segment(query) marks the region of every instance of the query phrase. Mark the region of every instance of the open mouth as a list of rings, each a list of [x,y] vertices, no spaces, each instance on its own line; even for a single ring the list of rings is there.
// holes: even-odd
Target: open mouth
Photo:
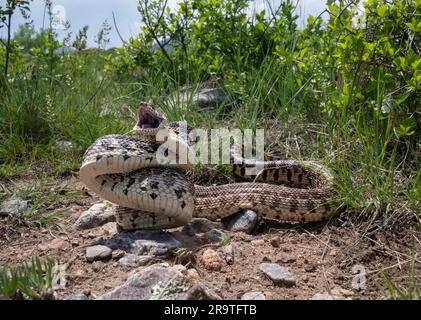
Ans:
[[[161,123],[163,119],[142,108],[139,109],[138,117],[138,121],[134,129],[136,130],[149,129],[153,129],[158,128]]]

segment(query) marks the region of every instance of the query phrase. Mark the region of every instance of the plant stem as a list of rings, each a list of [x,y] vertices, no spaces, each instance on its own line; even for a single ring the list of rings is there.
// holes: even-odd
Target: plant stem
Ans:
[[[7,80],[9,64],[10,54],[11,49],[10,45],[11,39],[11,22],[12,12],[9,12],[8,14],[7,33],[7,41],[6,50],[5,65],[4,72],[6,80]]]

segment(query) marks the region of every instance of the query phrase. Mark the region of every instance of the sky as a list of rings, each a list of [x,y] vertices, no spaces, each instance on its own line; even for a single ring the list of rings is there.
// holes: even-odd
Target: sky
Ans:
[[[94,40],[97,33],[100,29],[104,20],[107,20],[113,27],[110,33],[110,43],[108,47],[120,47],[122,43],[114,27],[112,14],[114,13],[116,20],[117,26],[123,39],[128,40],[130,36],[135,36],[138,32],[140,28],[140,16],[137,10],[137,0],[53,0],[54,11],[59,20],[68,20],[71,24],[71,29],[74,37],[78,30],[85,25],[89,25],[88,38],[88,46],[96,46]],[[299,0],[299,11],[297,12],[300,16],[299,25],[303,25],[309,14],[314,15],[320,14],[325,9],[325,0]],[[30,5],[31,11],[31,18],[34,22],[35,28],[39,29],[49,24],[44,19],[45,0],[33,0]],[[24,18],[19,13],[14,16],[12,23],[12,30],[16,31],[19,25],[25,22]],[[258,8],[262,7],[264,0],[250,1]],[[176,8],[177,0],[169,0],[168,3],[171,8]],[[5,37],[5,32],[3,27],[0,31],[0,37]],[[268,0],[273,4],[279,3],[280,0]],[[0,0],[0,6],[4,6],[6,0]],[[58,31],[59,36],[64,36],[64,31]],[[60,21],[57,25],[60,27]]]

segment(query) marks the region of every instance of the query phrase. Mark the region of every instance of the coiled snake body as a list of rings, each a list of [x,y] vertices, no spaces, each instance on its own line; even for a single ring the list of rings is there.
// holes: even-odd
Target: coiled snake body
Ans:
[[[246,168],[256,164],[242,158],[238,148],[233,149],[231,156],[235,163],[233,167],[235,174],[254,181],[213,186],[205,186],[195,185],[188,180],[182,171],[192,165],[168,164],[163,167],[156,157],[161,144],[145,137],[155,137],[157,130],[164,127],[175,128],[175,124],[167,124],[164,115],[146,104],[141,104],[137,123],[134,130],[144,136],[110,135],[99,138],[86,150],[80,172],[80,178],[91,191],[116,204],[116,216],[118,225],[124,230],[171,228],[184,225],[193,217],[203,217],[213,220],[224,218],[246,208],[254,210],[265,218],[286,222],[302,222],[323,220],[331,214],[332,184],[333,177],[326,168],[309,161],[281,160],[260,162],[263,168],[256,176],[246,176]],[[177,130],[173,130],[169,137],[178,140]]]

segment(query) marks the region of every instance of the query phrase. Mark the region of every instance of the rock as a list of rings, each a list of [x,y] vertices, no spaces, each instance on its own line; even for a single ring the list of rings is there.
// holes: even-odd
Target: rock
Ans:
[[[118,249],[113,251],[112,252],[112,259],[119,259],[125,256],[126,252],[122,250]]]
[[[276,254],[275,261],[277,263],[292,263],[296,261],[297,260],[296,257],[290,254],[281,252],[277,256]]]
[[[87,288],[83,290],[82,293],[87,296],[89,297],[91,294],[91,290],[88,288]]]
[[[270,291],[267,291],[263,292],[265,296],[265,299],[269,300],[273,300],[273,293]]]
[[[101,272],[103,271],[105,266],[103,262],[101,261],[94,261],[91,266],[93,271],[97,273]]]
[[[174,299],[187,290],[184,286],[184,276],[179,267],[172,267],[156,264],[145,268],[139,272],[131,275],[123,285],[99,297],[98,300],[138,300],[161,299]]]
[[[204,88],[199,90],[198,90],[193,97],[192,101],[193,105],[196,105],[202,107],[206,107],[215,108],[226,100],[226,94],[222,89],[218,88]]]
[[[266,300],[265,295],[261,292],[246,292],[241,298],[241,300]]]
[[[257,240],[252,240],[251,243],[253,246],[260,246],[265,244],[265,243],[264,239],[255,239]]]
[[[111,222],[115,222],[115,217],[114,212],[111,205],[104,203],[98,203],[93,205],[87,210],[81,213],[81,214],[74,224],[74,228],[78,230],[88,229],[97,227],[105,224]]]
[[[121,266],[130,267],[136,267],[143,266],[147,264],[151,261],[152,261],[153,257],[149,256],[138,256],[134,254],[127,254],[118,261]]]
[[[263,256],[262,258],[262,262],[267,262],[272,263],[272,262],[271,258],[267,256]]]
[[[54,239],[47,245],[49,249],[53,250],[57,250],[57,251],[61,250],[62,251],[66,251],[69,247],[69,243],[63,239],[57,238],[55,239]]]
[[[62,300],[79,300],[77,301],[85,300],[89,300],[89,298],[84,294],[75,294],[77,295],[72,295],[65,298]]]
[[[332,256],[333,257],[337,255],[337,251],[334,249],[333,249],[329,252],[329,256]]]
[[[281,240],[279,236],[276,236],[270,239],[270,243],[273,247],[278,248],[280,246]]]
[[[108,222],[110,223],[107,223],[101,227],[103,230],[105,235],[114,236],[118,233],[117,227],[117,223],[113,222]]]
[[[111,257],[112,253],[112,249],[106,246],[100,245],[96,245],[91,247],[86,248],[86,258],[88,262],[92,262],[97,260],[101,260],[108,259]]]
[[[197,270],[192,268],[187,270],[186,280],[189,282],[194,283],[198,282],[200,280],[200,276],[197,271]]]
[[[172,254],[174,250],[181,246],[181,243],[170,234],[164,231],[152,230],[138,230],[134,232],[123,232],[118,234],[111,239],[106,241],[105,245],[113,250],[120,249],[128,253],[131,253],[140,256],[146,255],[163,257]]]
[[[12,199],[4,202],[0,204],[0,217],[12,216],[16,216],[18,217],[22,215],[30,210],[30,207],[27,201],[17,198],[19,199]]]
[[[184,226],[181,232],[189,236],[193,236],[197,234],[204,233],[205,233],[213,229],[221,229],[224,227],[222,223],[218,222],[211,221],[205,218],[194,218],[189,221],[189,223]]]
[[[222,300],[222,299],[214,290],[209,288],[202,284],[197,284],[192,287],[186,292],[178,297],[178,300]]]
[[[204,234],[202,238],[207,242],[214,243],[219,243],[223,241],[229,240],[229,236],[222,231],[217,229],[211,229]]]
[[[307,272],[312,272],[316,270],[316,266],[315,265],[310,263],[306,263],[304,266],[304,270]]]
[[[217,271],[221,269],[222,267],[222,262],[220,257],[217,252],[212,249],[206,249],[202,255],[201,260],[205,268],[209,270]]]
[[[99,239],[103,239],[102,235],[98,235],[98,231],[97,233],[89,232],[87,235],[88,238],[95,239],[93,238]]]
[[[257,213],[251,210],[246,209],[239,212],[231,216],[224,219],[223,222],[227,230],[234,231],[242,231],[248,234],[251,234],[256,226],[258,221],[258,217]]]
[[[40,251],[45,251],[49,250],[58,251],[65,251],[69,249],[70,245],[67,241],[64,240],[59,238],[56,238],[47,243],[42,243],[37,246]]]
[[[95,245],[104,245],[105,241],[104,237],[103,236],[99,236],[95,238],[92,244]]]
[[[297,283],[293,275],[285,268],[280,266],[281,265],[270,263],[261,263],[260,266],[260,270],[267,276],[276,284],[278,285],[293,286]]]
[[[235,254],[234,247],[232,244],[231,244],[224,246],[222,249],[222,251],[225,261],[230,265],[234,264],[234,258]]]
[[[222,89],[215,86],[209,83],[202,83],[196,88],[189,87],[183,88],[175,95],[169,98],[169,103],[173,106],[180,105],[178,106],[185,107],[190,104],[194,107],[199,107],[204,108],[215,109],[219,105],[225,102],[229,101],[226,93]]]

